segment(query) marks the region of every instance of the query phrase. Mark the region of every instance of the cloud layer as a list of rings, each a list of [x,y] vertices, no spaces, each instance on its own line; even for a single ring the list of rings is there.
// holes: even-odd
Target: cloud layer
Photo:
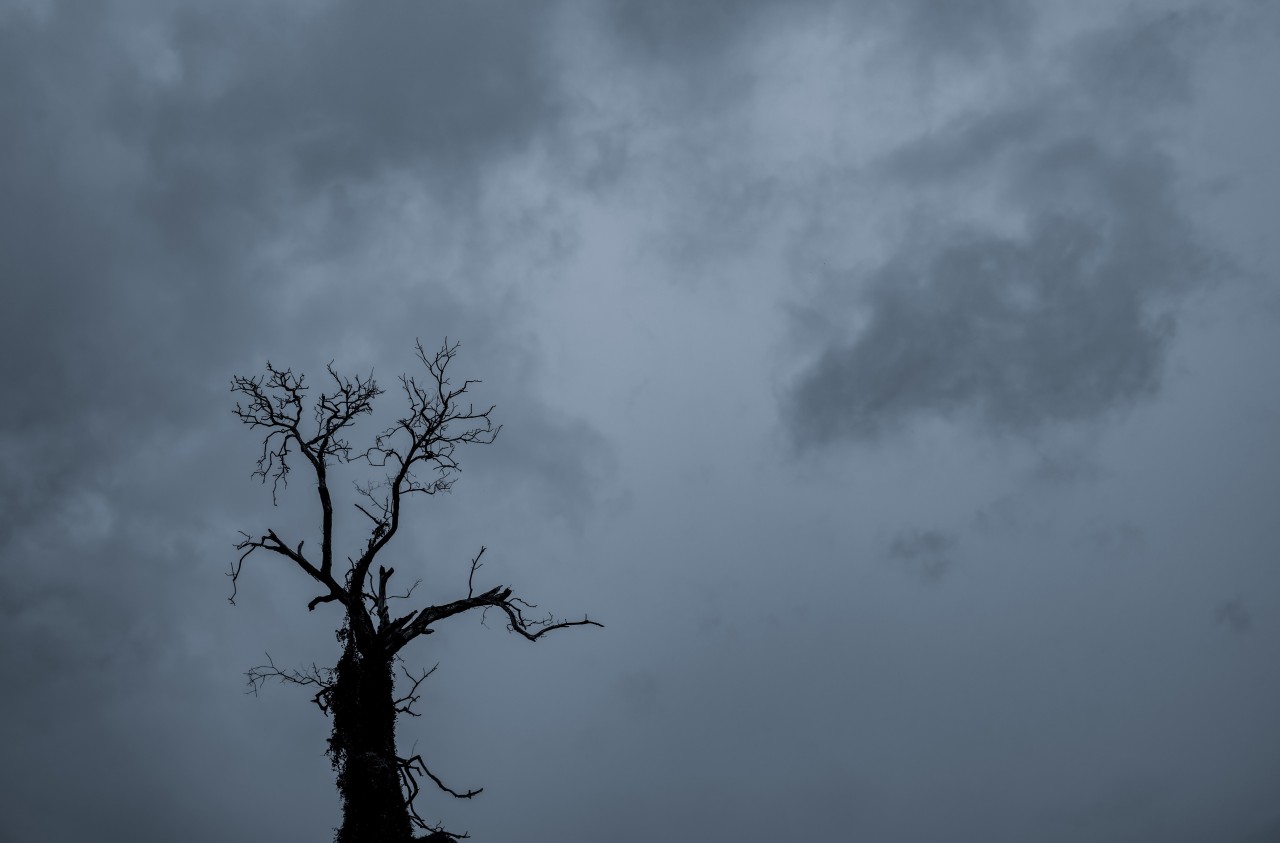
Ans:
[[[423,812],[481,840],[722,840],[1247,841],[1271,838],[1280,784],[1279,590],[1280,394],[1275,391],[1277,121],[1267,95],[1280,75],[1277,16],[1267,4],[942,2],[532,2],[104,3],[0,2],[0,339],[5,389],[0,405],[0,738],[6,747],[0,840],[327,839],[338,818],[323,715],[287,687],[245,697],[243,671],[269,654],[280,665],[332,664],[340,618],[289,568],[252,561],[233,609],[226,576],[239,530],[274,528],[311,544],[318,529],[313,488],[299,475],[279,504],[251,477],[256,437],[232,417],[228,378],[275,365],[374,374],[386,388],[412,363],[412,341],[462,340],[457,366],[504,428],[496,444],[466,455],[455,491],[415,507],[390,561],[428,602],[455,600],[481,543],[487,583],[509,583],[549,612],[599,617],[607,628],[526,645],[488,618],[442,624],[406,666],[441,668],[423,687],[424,715],[399,732],[454,787],[486,787],[474,804],[424,794]],[[359,465],[337,478],[339,540],[347,551],[365,538],[350,500]],[[357,442],[401,409],[392,387]]]
[[[1050,93],[1020,91],[1004,104],[967,111],[923,138],[909,141],[885,156],[882,176],[898,189],[921,198],[916,219],[882,263],[864,274],[853,328],[833,337],[799,379],[787,408],[800,441],[823,442],[839,438],[869,439],[927,418],[975,421],[988,431],[1033,434],[1049,426],[1103,419],[1157,393],[1181,303],[1191,291],[1219,282],[1224,269],[1187,215],[1177,166],[1144,118],[1149,110],[1185,87],[1186,61],[1170,45],[1186,28],[1142,19],[1117,33],[1080,38],[1065,61],[1078,85]],[[1105,112],[1115,101],[1117,86],[1134,88],[1120,125]]]

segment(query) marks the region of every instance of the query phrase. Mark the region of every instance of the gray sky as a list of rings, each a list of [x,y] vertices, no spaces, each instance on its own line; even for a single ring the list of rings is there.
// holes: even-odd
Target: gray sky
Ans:
[[[589,613],[608,625],[529,643],[465,615],[408,651],[412,666],[441,665],[400,737],[456,788],[485,787],[473,804],[424,793],[422,810],[481,841],[1076,841],[1260,843],[1280,838],[1280,217],[1280,14],[1272,2],[1052,2],[905,0],[770,2],[64,2],[0,0],[0,345],[6,389],[0,407],[0,738],[5,746],[0,841],[327,840],[339,817],[321,714],[293,687],[246,697],[243,672],[269,652],[279,664],[333,663],[338,612],[304,609],[313,592],[299,572],[253,558],[232,608],[226,575],[239,529],[313,537],[319,522],[303,481],[277,507],[250,475],[257,441],[232,417],[228,378],[274,363],[317,374],[327,361],[389,384],[413,363],[412,341],[462,340],[457,366],[505,427],[495,446],[466,454],[454,494],[423,503],[389,557],[431,603],[460,597],[469,556],[487,544],[485,576],[562,615]],[[338,529],[353,548],[361,539],[358,513],[344,507]]]

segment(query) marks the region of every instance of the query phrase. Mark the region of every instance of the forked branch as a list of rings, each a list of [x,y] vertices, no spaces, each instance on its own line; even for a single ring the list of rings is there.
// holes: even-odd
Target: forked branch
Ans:
[[[411,708],[421,698],[417,693],[418,688],[423,681],[437,670],[439,663],[428,670],[424,670],[420,676],[414,677],[406,668],[402,668],[406,678],[413,683],[406,693],[393,701],[396,712],[416,717],[421,715]]]
[[[331,697],[336,679],[335,670],[327,668],[319,668],[313,663],[310,669],[306,671],[280,669],[275,665],[269,654],[265,654],[268,663],[250,668],[247,672],[249,690],[245,693],[251,693],[256,696],[263,685],[272,680],[278,680],[285,683],[303,686],[312,686],[318,689],[313,697],[313,702],[327,715],[331,706]]]
[[[329,590],[310,602],[310,609],[323,602],[338,601],[349,603],[349,597],[333,578],[333,506],[327,475],[329,464],[351,460],[351,446],[342,433],[360,417],[371,412],[373,400],[382,392],[371,376],[350,378],[339,375],[330,363],[326,368],[334,384],[332,392],[322,392],[313,407],[313,421],[305,433],[302,428],[303,406],[307,388],[303,375],[294,375],[290,369],[278,369],[268,362],[266,376],[251,377],[235,376],[230,389],[245,396],[245,404],[237,403],[233,413],[250,428],[266,428],[261,452],[253,474],[265,482],[270,477],[274,503],[281,483],[287,485],[291,454],[298,453],[309,463],[315,475],[322,514],[320,565],[314,565],[302,555],[300,542],[296,551],[287,547],[271,532],[256,541],[247,535],[237,548],[244,552],[232,570],[234,603],[235,585],[245,558],[255,549],[266,549],[288,557]]]
[[[400,380],[409,405],[409,413],[376,437],[374,444],[362,455],[369,465],[389,469],[385,481],[378,485],[357,486],[357,490],[370,504],[359,508],[373,523],[366,549],[354,565],[352,576],[355,581],[363,582],[376,556],[392,539],[400,528],[403,498],[415,494],[433,495],[450,489],[460,467],[454,457],[456,447],[467,444],[491,444],[502,429],[491,422],[492,405],[481,410],[462,400],[476,380],[465,380],[455,387],[446,372],[460,345],[446,343],[431,356],[420,342],[415,343],[417,355],[429,374],[423,383],[411,375],[402,375]]]
[[[544,618],[530,618],[525,615],[524,609],[537,607],[514,596],[511,588],[498,585],[480,594],[469,593],[467,598],[414,611],[383,626],[378,632],[388,653],[394,654],[409,642],[420,635],[431,633],[433,624],[443,619],[475,609],[497,608],[508,617],[508,630],[516,633],[530,641],[535,641],[549,632],[568,627],[589,625],[600,627],[604,625],[585,617],[576,621],[560,620],[549,614]],[[472,576],[476,566],[478,555],[473,561]]]
[[[349,595],[333,578],[329,573],[315,566],[303,553],[304,541],[300,541],[296,547],[291,547],[278,537],[274,530],[269,530],[267,534],[256,539],[241,531],[242,540],[234,547],[242,552],[238,559],[234,562],[228,575],[232,579],[233,591],[228,601],[234,605],[237,592],[238,582],[245,560],[256,550],[265,550],[289,559],[329,591],[312,599],[308,604],[308,609],[312,610],[321,603],[337,601],[347,605]]]

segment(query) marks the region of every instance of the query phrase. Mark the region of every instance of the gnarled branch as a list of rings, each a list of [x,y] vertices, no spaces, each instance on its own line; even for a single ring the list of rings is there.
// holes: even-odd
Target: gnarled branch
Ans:
[[[490,418],[494,406],[478,411],[473,404],[462,405],[462,398],[478,380],[465,380],[455,387],[446,374],[460,344],[446,341],[439,350],[430,356],[420,341],[415,346],[418,358],[427,369],[429,378],[421,384],[413,375],[401,375],[400,381],[409,403],[409,413],[376,437],[375,442],[362,456],[372,466],[390,468],[385,482],[379,486],[369,485],[357,488],[377,510],[378,516],[364,510],[375,524],[365,551],[355,563],[353,578],[362,583],[378,552],[394,537],[400,526],[401,506],[404,497],[417,493],[431,495],[448,490],[460,468],[454,457],[456,447],[466,444],[492,444],[502,427],[494,426]],[[387,491],[380,497],[374,493],[377,487]],[[425,480],[418,472],[434,475]]]
[[[257,696],[259,691],[267,681],[276,680],[289,684],[318,687],[312,701],[327,715],[331,706],[331,697],[336,679],[336,671],[329,668],[320,668],[313,663],[308,671],[284,670],[275,665],[269,654],[265,654],[267,659],[267,664],[253,667],[246,672],[249,688],[246,692]]]
[[[229,600],[234,606],[238,586],[238,582],[245,560],[256,550],[265,550],[284,557],[292,561],[329,591],[312,599],[308,604],[308,609],[313,610],[319,603],[338,601],[346,604],[348,595],[330,574],[316,567],[303,553],[304,541],[300,541],[295,549],[286,543],[272,530],[268,530],[267,534],[256,539],[247,533],[241,532],[242,540],[234,547],[242,552],[238,559],[232,565],[229,575],[232,581],[233,590]]]
[[[421,683],[435,672],[439,666],[438,662],[431,669],[423,671],[422,675],[415,678],[406,668],[402,668],[406,678],[412,681],[412,685],[405,694],[393,701],[396,712],[418,717],[420,712],[413,711],[412,706],[421,698],[416,692]]]
[[[480,594],[474,594],[471,584],[481,554],[477,555],[472,561],[468,597],[448,603],[425,607],[384,624],[379,633],[387,652],[394,654],[417,636],[432,633],[431,625],[443,619],[475,609],[498,608],[508,617],[508,629],[533,642],[551,631],[568,627],[588,625],[602,627],[604,625],[585,617],[577,621],[558,620],[549,614],[544,618],[533,619],[526,616],[523,609],[537,607],[515,596],[511,587],[496,586]]]
[[[371,376],[350,378],[339,375],[330,363],[326,368],[334,383],[334,391],[321,393],[314,406],[312,431],[302,432],[303,402],[308,388],[303,375],[294,375],[290,369],[278,369],[267,362],[267,375],[256,377],[233,377],[230,389],[245,396],[246,404],[237,402],[234,413],[246,426],[267,430],[254,474],[265,482],[270,476],[274,503],[281,483],[286,485],[290,470],[289,457],[293,450],[301,454],[311,466],[317,478],[317,491],[322,511],[321,557],[319,566],[303,565],[296,556],[291,558],[327,586],[332,581],[333,547],[333,505],[327,477],[328,466],[333,462],[348,462],[351,458],[351,446],[341,433],[361,416],[372,412],[372,401],[383,392]],[[332,593],[310,604],[337,599]],[[254,549],[248,545],[239,545],[241,549]]]
[[[430,825],[419,815],[414,802],[421,791],[417,779],[420,775],[426,775],[442,790],[459,799],[470,799],[482,792],[483,788],[475,789],[460,793],[448,787],[426,767],[421,755],[415,755],[409,758],[396,758],[402,787],[404,791],[405,805],[414,824],[421,828],[433,832],[425,840],[469,839],[469,834],[464,832],[460,834],[446,831],[439,825]]]

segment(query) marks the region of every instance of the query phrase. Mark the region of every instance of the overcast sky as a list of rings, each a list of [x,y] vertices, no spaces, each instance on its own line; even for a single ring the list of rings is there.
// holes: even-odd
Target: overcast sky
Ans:
[[[420,502],[387,559],[433,604],[463,596],[469,557],[487,545],[482,577],[563,616],[589,614],[607,624],[527,642],[476,616],[456,617],[406,651],[412,668],[441,664],[399,737],[454,788],[486,788],[473,803],[423,791],[421,811],[480,841],[743,841],[1258,843],[1280,839],[1280,115],[1280,6],[1266,0],[1115,2],[984,0],[485,2],[0,2],[0,720],[0,842],[327,840],[340,818],[322,715],[299,688],[245,695],[244,670],[260,662],[333,664],[340,616],[295,569],[253,557],[233,608],[226,600],[238,529],[314,538],[319,523],[308,484],[296,481],[277,507],[250,474],[259,440],[233,418],[229,379],[272,363],[319,375],[326,361],[390,385],[413,364],[413,342],[462,341],[455,367],[504,426],[496,445],[461,454],[464,471],[452,496]],[[344,504],[337,527],[350,552],[364,539],[359,514]]]

